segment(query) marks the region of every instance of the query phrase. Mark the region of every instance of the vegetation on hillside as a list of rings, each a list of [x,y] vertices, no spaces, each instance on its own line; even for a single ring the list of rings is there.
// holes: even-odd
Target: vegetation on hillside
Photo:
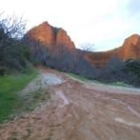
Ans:
[[[5,75],[3,74],[11,73],[17,71],[22,71],[27,66],[26,63],[27,51],[27,47],[25,47],[21,41],[21,38],[23,35],[25,27],[25,22],[21,19],[15,18],[17,17],[13,17],[7,18],[9,17],[3,18],[2,14],[1,16],[0,14],[0,75]]]
[[[124,83],[136,86],[140,86],[140,61],[138,60],[134,60],[122,61],[118,58],[111,58],[109,62],[105,65],[101,67],[94,67],[90,65],[90,63],[85,60],[83,56],[84,56],[84,51],[76,50],[72,52],[68,51],[66,47],[62,46],[54,48],[54,50],[52,51],[48,49],[48,47],[41,45],[41,43],[33,41],[32,41],[27,45],[32,46],[34,46],[31,53],[30,57],[30,61],[34,63],[35,64],[41,64],[51,68],[70,73],[73,73],[86,78],[100,81],[106,83],[124,82]]]
[[[140,85],[140,62],[139,60],[135,60],[121,61],[120,59],[116,58],[112,58],[106,65],[100,68],[94,68],[94,76],[93,78],[100,81],[107,83],[123,82],[124,83],[135,86],[139,87]]]
[[[53,46],[53,48],[49,49],[49,47],[43,45],[42,43],[35,40],[29,40],[23,39],[25,46],[29,46],[30,50],[29,60],[35,65],[40,65],[40,64],[51,68],[59,70],[65,72],[73,73],[82,75],[83,76],[88,77],[94,74],[92,73],[93,67],[83,58],[84,52],[85,51],[76,50],[72,51],[72,52],[68,50],[66,46]]]
[[[25,22],[22,21],[22,19],[18,19],[15,17],[6,18],[2,18],[2,15],[0,15],[0,123],[2,122],[9,117],[14,110],[21,106],[21,102],[20,98],[17,93],[19,91],[27,85],[29,81],[31,81],[37,74],[37,73],[32,66],[28,61],[28,49],[23,43],[21,38],[22,38],[24,31],[25,26]]]

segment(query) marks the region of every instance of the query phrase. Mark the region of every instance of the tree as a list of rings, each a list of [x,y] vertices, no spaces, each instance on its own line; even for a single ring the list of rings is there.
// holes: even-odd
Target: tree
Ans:
[[[86,52],[93,52],[94,50],[94,44],[90,43],[87,43],[80,45],[80,49]]]
[[[3,16],[4,15],[0,14],[0,75],[4,75],[5,71],[10,65],[14,67],[20,68],[22,64],[23,65],[26,65],[24,64],[23,63],[21,51],[21,42],[20,40],[23,35],[25,27],[25,23],[22,18],[19,18],[19,19],[14,16],[10,17],[3,18]]]

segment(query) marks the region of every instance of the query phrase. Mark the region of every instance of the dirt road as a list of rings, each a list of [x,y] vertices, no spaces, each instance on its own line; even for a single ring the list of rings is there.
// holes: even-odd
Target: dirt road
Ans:
[[[56,71],[51,70],[41,69],[41,83],[45,89],[49,92],[51,97],[50,101],[46,101],[40,102],[40,105],[35,108],[35,110],[29,113],[25,113],[21,116],[10,122],[1,125],[0,130],[0,140],[140,140],[140,94],[139,90],[134,90],[118,88],[90,83],[80,82],[63,74]],[[26,93],[31,86],[33,89],[34,85],[32,81],[22,93]]]

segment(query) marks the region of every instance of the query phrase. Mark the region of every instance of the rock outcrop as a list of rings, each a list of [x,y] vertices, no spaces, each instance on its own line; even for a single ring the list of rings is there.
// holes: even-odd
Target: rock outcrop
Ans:
[[[90,64],[98,66],[102,66],[108,62],[111,58],[116,57],[124,61],[126,60],[133,59],[140,59],[140,36],[137,34],[135,34],[131,36],[126,39],[125,40],[122,46],[119,47],[115,49],[109,51],[103,52],[86,52],[84,56],[85,58]]]
[[[56,46],[66,46],[70,49],[74,49],[75,47],[74,43],[72,42],[70,38],[67,34],[65,30],[61,29],[59,29],[56,35]]]
[[[118,54],[119,52],[119,56],[122,60],[135,59],[139,59],[140,57],[140,36],[137,34],[135,34],[129,37],[130,38],[125,39],[124,43],[119,49]]]
[[[28,31],[24,37],[25,40],[28,41],[37,42],[46,47],[50,49],[53,49],[55,47],[60,47],[58,46],[67,47],[68,50],[72,50],[75,49],[75,46],[66,32],[66,31],[61,28],[57,28],[52,26],[47,22],[45,22],[41,24],[40,25],[35,27]]]

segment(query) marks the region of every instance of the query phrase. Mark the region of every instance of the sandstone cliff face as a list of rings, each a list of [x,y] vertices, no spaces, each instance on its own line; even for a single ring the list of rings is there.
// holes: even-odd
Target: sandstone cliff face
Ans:
[[[25,36],[25,38],[30,40],[37,41],[38,41],[44,45],[51,46],[54,44],[54,33],[51,26],[46,22],[45,22],[40,25],[36,27],[35,27],[29,31],[27,33]]]
[[[125,39],[124,43],[119,49],[119,56],[122,60],[135,59],[139,59],[140,57],[140,36],[136,34],[133,35],[129,37],[130,38]]]
[[[126,39],[125,40],[122,46],[113,50],[108,51],[104,52],[89,52],[85,53],[85,56],[84,56],[86,60],[90,62],[90,64],[98,66],[102,66],[108,62],[111,58],[115,57],[119,58],[124,61],[130,59],[140,59],[140,36],[136,34],[135,34],[131,36]]]
[[[27,32],[24,38],[25,38],[25,40],[35,41],[40,43],[44,46],[50,49],[54,49],[52,48],[59,46],[57,47],[64,46],[62,47],[67,47],[67,49],[72,50],[70,49],[75,49],[75,45],[74,44],[71,40],[69,36],[67,35],[66,31],[60,28],[56,28],[48,24],[50,23],[47,22],[45,22],[39,25],[40,26],[35,27]]]
[[[59,29],[56,35],[56,46],[66,46],[70,49],[74,49],[75,47],[73,46],[75,46],[73,42],[71,41],[70,36],[69,38],[66,32],[67,31],[62,30],[64,29]]]

